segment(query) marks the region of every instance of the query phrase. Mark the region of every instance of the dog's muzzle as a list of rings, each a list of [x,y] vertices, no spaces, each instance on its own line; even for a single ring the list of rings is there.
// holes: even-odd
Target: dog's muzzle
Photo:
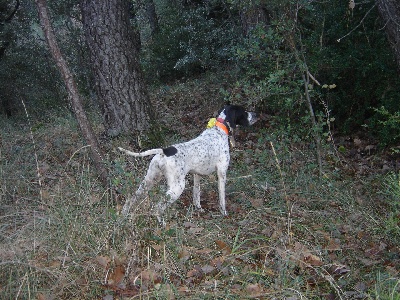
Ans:
[[[259,118],[257,114],[253,112],[248,112],[248,121],[250,126],[252,125],[259,120]]]

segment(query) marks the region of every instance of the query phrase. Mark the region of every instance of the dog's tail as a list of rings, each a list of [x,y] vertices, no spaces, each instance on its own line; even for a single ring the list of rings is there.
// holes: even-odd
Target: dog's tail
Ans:
[[[138,153],[132,152],[128,150],[124,149],[120,147],[118,147],[118,149],[128,155],[136,157],[143,157],[157,154],[161,154],[163,153],[163,149],[159,148],[155,149],[153,149],[146,151]]]

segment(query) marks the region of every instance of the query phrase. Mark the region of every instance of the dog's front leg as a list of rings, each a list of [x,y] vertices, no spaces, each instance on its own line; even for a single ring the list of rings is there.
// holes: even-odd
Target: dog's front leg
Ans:
[[[223,216],[227,216],[226,205],[225,194],[226,176],[226,172],[218,170],[218,179],[219,197],[219,203],[220,211]]]
[[[200,175],[196,174],[194,174],[193,181],[193,203],[194,207],[202,212],[204,211],[201,206],[200,201]]]
[[[166,223],[164,217],[164,213],[167,207],[177,199],[177,197],[173,194],[166,192],[168,193],[164,196],[162,198],[158,204],[156,205],[155,214],[160,225],[161,226],[164,228],[166,225]]]

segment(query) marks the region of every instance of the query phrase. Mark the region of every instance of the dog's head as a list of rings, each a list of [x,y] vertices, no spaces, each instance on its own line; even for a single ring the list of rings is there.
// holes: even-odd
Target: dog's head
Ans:
[[[229,125],[232,129],[235,129],[237,125],[244,126],[249,126],[255,123],[258,119],[258,117],[256,113],[247,111],[241,106],[228,104],[223,107],[219,113],[219,118],[221,118],[225,120]]]

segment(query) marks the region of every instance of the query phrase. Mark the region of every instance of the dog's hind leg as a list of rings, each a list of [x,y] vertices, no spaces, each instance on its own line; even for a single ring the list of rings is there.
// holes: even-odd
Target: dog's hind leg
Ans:
[[[145,177],[139,186],[134,196],[126,201],[122,210],[122,215],[126,217],[129,213],[133,204],[144,197],[151,188],[161,179],[162,175],[161,171],[158,166],[158,162],[156,158],[157,157],[154,157],[149,166],[149,168]]]

